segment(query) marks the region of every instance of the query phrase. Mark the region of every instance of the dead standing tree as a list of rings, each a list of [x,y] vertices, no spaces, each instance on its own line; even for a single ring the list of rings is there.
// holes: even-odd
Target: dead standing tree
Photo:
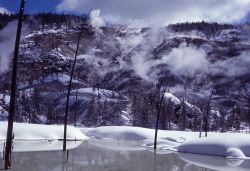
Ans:
[[[210,111],[211,109],[211,104],[213,93],[213,89],[210,94],[209,98],[207,102],[206,110],[205,117],[205,137],[207,137],[208,133],[208,128],[209,130],[208,125],[210,123],[208,123]]]
[[[209,116],[211,108],[211,103],[214,90],[212,90],[210,94],[209,98],[204,108],[203,109],[201,117],[200,130],[199,134],[199,138],[201,138],[202,134],[203,126],[204,123],[205,125],[205,136],[206,138],[208,134]]]
[[[82,25],[79,29],[79,32],[78,37],[76,50],[74,56],[74,60],[71,70],[70,78],[68,87],[66,103],[66,106],[64,120],[64,130],[63,147],[63,151],[66,151],[66,141],[67,131],[68,117],[69,101],[70,93],[72,85],[72,81],[74,72],[75,64],[76,66],[77,57],[79,49],[80,42],[82,34],[85,28],[86,27],[88,26],[87,22],[89,18],[89,15],[91,11],[86,15],[84,16],[84,20]]]
[[[74,70],[76,62],[79,49],[80,40],[81,38],[82,30],[80,30],[79,33],[78,37],[76,50],[75,53],[74,60],[71,70],[70,78],[68,88],[67,94],[66,107],[65,111],[64,124],[64,132],[63,147],[63,151],[66,151],[66,141],[67,131],[68,115],[69,101],[70,93],[72,85],[72,82]]]
[[[168,87],[159,87],[159,90],[157,90],[156,97],[157,99],[155,109],[156,107],[156,113],[157,115],[155,129],[154,144],[154,150],[156,150],[157,146],[157,138],[158,134],[159,124],[160,115],[162,111],[162,107],[164,100],[165,95],[167,88]]]
[[[77,88],[75,98],[75,107],[74,120],[74,126],[78,125],[77,124],[77,115],[78,101],[78,91],[79,87],[78,86],[80,85],[77,84]]]
[[[18,25],[17,29],[15,45],[13,62],[11,86],[11,93],[9,109],[8,123],[7,134],[6,142],[5,155],[5,164],[4,168],[8,170],[11,166],[11,152],[13,137],[13,121],[15,112],[16,94],[16,89],[17,73],[17,69],[19,53],[19,47],[21,35],[22,27],[23,16],[24,12],[25,0],[21,0],[20,10],[19,14]]]

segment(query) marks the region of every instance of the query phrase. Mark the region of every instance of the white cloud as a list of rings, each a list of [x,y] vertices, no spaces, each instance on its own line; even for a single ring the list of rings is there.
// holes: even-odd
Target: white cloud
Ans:
[[[225,22],[236,22],[242,20],[247,14],[250,10],[250,0],[62,0],[60,4],[56,7],[59,12],[78,12],[80,13],[88,11],[91,9],[100,9],[105,20],[108,20],[109,22],[122,23],[128,23],[132,20],[139,20],[144,21],[153,25],[164,25],[170,23],[182,22],[189,21],[199,21],[204,20],[208,21]]]

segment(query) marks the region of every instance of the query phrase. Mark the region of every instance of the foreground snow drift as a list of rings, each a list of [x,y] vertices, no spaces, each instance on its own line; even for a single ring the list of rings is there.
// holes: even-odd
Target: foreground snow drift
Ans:
[[[135,149],[139,146],[140,147],[144,147],[150,150],[151,149],[153,148],[154,134],[154,129],[150,129],[137,127],[121,126],[109,126],[105,127],[101,127],[89,129],[84,128],[80,130],[88,137],[93,137],[99,139],[111,139],[119,141],[132,141],[137,142],[133,144],[138,144],[138,146],[133,148]],[[171,131],[165,131],[159,130],[158,135],[158,147],[160,153],[160,150],[169,150],[176,151],[177,147],[186,140],[191,139],[198,137],[198,133],[193,132]],[[122,143],[119,143],[119,148],[123,148],[125,147],[121,147]],[[110,148],[118,148],[114,146],[113,146]]]
[[[178,147],[178,151],[189,153],[201,154],[208,155],[221,156],[229,158],[243,158],[250,157],[250,136],[245,134],[219,134],[222,136],[213,136],[205,138],[197,139],[190,140],[185,142]]]
[[[18,123],[14,123],[13,130],[14,136],[14,140],[59,140],[63,139],[63,133],[64,131],[63,126],[55,125],[44,125],[34,124]],[[68,126],[67,131],[67,139],[70,140],[84,140],[88,138],[78,129],[71,126]],[[7,127],[7,122],[0,122],[0,140],[4,140],[6,139]]]
[[[182,152],[198,154],[218,156],[236,159],[234,158],[244,159],[250,156],[250,135],[246,134],[232,133],[209,133],[209,138],[199,138],[199,133],[195,132],[173,131],[166,131],[160,130],[158,134],[158,152],[162,152],[164,150],[168,150]],[[149,149],[153,149],[154,135],[154,130],[150,129],[134,127],[121,126],[117,127],[113,126],[107,127],[101,127],[90,129],[84,129],[80,130],[86,134],[87,136],[105,140],[107,139],[111,139],[119,141],[137,141],[138,146],[142,147],[143,146]],[[114,148],[118,148],[116,147],[112,146]]]
[[[178,153],[178,157],[184,161],[190,164],[214,170],[225,171],[249,171],[250,165],[250,164],[249,160],[233,159],[227,159],[220,157],[203,155],[184,153]]]
[[[82,128],[81,131],[86,135],[90,137],[93,137],[101,139],[106,138],[116,139],[123,140],[127,140],[138,141],[147,140],[151,141],[154,137],[154,133],[155,131],[154,129],[142,128],[138,127],[120,126],[105,126],[107,127],[87,128]],[[198,137],[199,133],[193,132],[173,131],[167,131],[159,130],[158,135],[159,140],[166,140],[178,143],[181,143],[188,139],[192,139],[196,137]]]

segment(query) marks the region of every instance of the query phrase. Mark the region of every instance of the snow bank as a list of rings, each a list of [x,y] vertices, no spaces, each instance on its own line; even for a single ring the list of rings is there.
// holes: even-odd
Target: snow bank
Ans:
[[[199,132],[171,131],[167,131],[159,130],[158,135],[158,143],[157,147],[158,151],[161,150],[168,150],[189,153],[206,155],[226,157],[232,159],[245,159],[250,157],[250,135],[237,133],[209,133],[209,138],[199,138]],[[84,128],[80,130],[87,136],[96,138],[100,140],[104,140],[109,139],[120,141],[136,141],[138,146],[147,148],[149,150],[153,148],[154,142],[154,129],[141,128],[137,127],[121,126],[118,127],[114,126],[109,126],[107,127],[101,127],[89,129]]]
[[[201,154],[206,155],[221,156],[229,158],[243,158],[250,157],[250,135],[244,134],[228,133],[222,134],[222,133],[210,137],[198,139],[189,140],[185,142],[178,147],[178,151],[188,153]]]
[[[194,154],[184,153],[178,153],[178,157],[184,161],[190,164],[195,165],[213,170],[228,171],[249,171],[250,166],[248,161],[247,160],[233,159],[225,159],[221,157],[210,156]]]
[[[86,130],[86,128],[81,129],[81,130],[86,136],[93,137],[99,139],[110,139],[122,141],[135,141],[139,142],[139,146],[143,146],[149,149],[153,148],[154,136],[154,129],[141,128],[137,127],[121,126],[108,126],[106,127],[101,127],[89,129]],[[175,131],[165,131],[159,130],[158,135],[158,144],[157,148],[161,150],[171,150],[176,151],[176,149],[183,141],[194,138],[199,136],[198,133],[191,132],[185,133],[187,132]]]
[[[154,136],[155,130],[153,129],[144,128],[127,126],[107,126],[103,127],[99,127],[89,129],[83,128],[80,130],[85,133],[85,135],[89,136],[90,137],[94,137],[100,139],[107,138],[124,140],[141,141],[150,140],[150,141],[154,139]],[[158,139],[166,140],[174,142],[181,143],[189,139],[197,138],[199,137],[199,133],[195,132],[173,131],[158,130]]]
[[[109,126],[105,127],[99,127],[92,129],[89,130],[84,134],[90,137],[94,137],[98,139],[102,139],[107,138],[121,140],[140,141],[145,140],[152,136],[152,132],[145,128],[133,127],[128,127],[122,126],[118,127],[114,126]],[[83,131],[85,130],[83,129],[82,129]]]
[[[44,125],[34,124],[18,123],[14,123],[13,129],[14,137],[15,140],[59,140],[63,139],[63,133],[64,131],[63,126],[55,125]],[[88,138],[78,129],[68,125],[67,130],[67,139],[70,140],[84,140]],[[7,122],[0,122],[0,140],[4,140],[6,139],[7,127]]]

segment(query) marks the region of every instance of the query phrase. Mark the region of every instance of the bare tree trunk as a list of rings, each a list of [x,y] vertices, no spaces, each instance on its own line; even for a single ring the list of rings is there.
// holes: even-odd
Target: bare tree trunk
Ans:
[[[248,124],[248,132],[250,132],[250,97],[246,97],[248,104],[247,118]]]
[[[203,116],[204,118],[203,113],[202,111],[201,121],[200,126],[199,138],[201,138],[202,134],[203,126],[203,118],[204,120]]]
[[[213,90],[212,90],[208,101],[206,109],[205,122],[205,137],[207,137],[208,133],[208,121],[210,109],[211,106],[210,106],[212,98],[213,92]]]
[[[187,93],[187,89],[185,84],[184,91],[184,98],[182,100],[182,106],[181,110],[182,108],[181,112],[182,110],[181,114],[183,118],[183,126],[182,124],[183,127],[184,132],[185,131],[187,127],[187,112],[186,107]]]
[[[100,84],[98,79],[97,89],[98,93],[97,105],[98,105],[97,111],[98,115],[98,123],[100,127],[102,123],[101,118],[101,114],[100,107],[101,109],[100,101],[101,97],[100,90]]]
[[[21,2],[17,29],[15,45],[13,63],[12,75],[11,90],[11,94],[9,108],[8,124],[7,133],[6,143],[5,158],[5,164],[4,168],[8,170],[11,166],[11,152],[13,137],[12,138],[13,132],[13,121],[15,112],[16,94],[16,89],[17,73],[17,69],[19,53],[19,47],[21,35],[22,24],[24,9],[25,4],[25,0],[22,0]]]
[[[159,124],[160,112],[160,106],[157,108],[159,108],[157,112],[157,116],[156,120],[155,131],[154,144],[154,149],[155,151],[157,147],[157,143],[158,129]]]
[[[163,95],[159,94],[160,98],[159,96],[160,100],[159,99],[158,104],[156,106],[157,115],[155,129],[154,144],[154,150],[156,150],[157,146],[157,138],[158,134],[159,120],[161,111],[162,105],[164,99],[165,91],[166,93],[166,88],[165,88],[162,93],[162,94]],[[160,89],[159,92],[160,94]]]
[[[169,117],[168,122],[168,130],[171,130],[171,119]]]
[[[77,86],[76,95],[75,104],[75,108],[74,121],[74,126],[76,126],[77,118],[77,114],[78,100],[78,83]]]
[[[68,115],[69,100],[70,94],[72,83],[73,75],[76,62],[79,48],[80,41],[81,35],[81,31],[80,31],[78,36],[77,47],[75,53],[75,55],[73,65],[71,71],[70,79],[68,87],[67,97],[66,104],[65,114],[64,121],[64,132],[63,147],[63,151],[66,151],[66,141],[67,131]]]

